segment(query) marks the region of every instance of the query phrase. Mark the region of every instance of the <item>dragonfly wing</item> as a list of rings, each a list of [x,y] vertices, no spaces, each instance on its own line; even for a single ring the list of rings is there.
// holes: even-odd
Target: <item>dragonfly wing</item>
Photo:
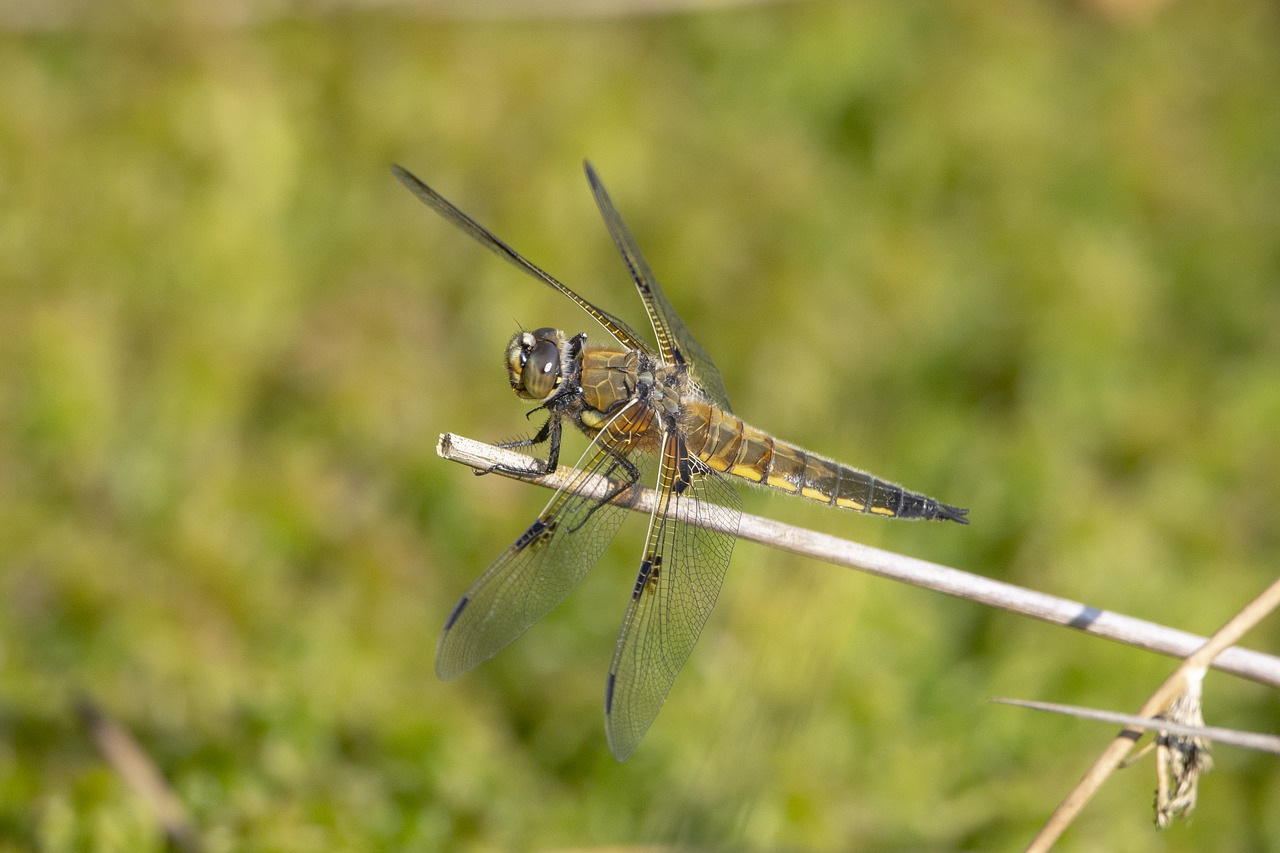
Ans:
[[[530,527],[473,583],[451,612],[441,637],[436,656],[436,672],[441,679],[450,679],[466,673],[504,648],[558,605],[591,569],[615,534],[628,510],[624,485],[642,483],[646,472],[652,469],[653,453],[637,449],[614,437],[608,426],[601,431],[583,458],[591,457],[572,484],[557,492]],[[618,502],[608,503],[597,497],[585,497],[574,493],[574,487],[596,476],[608,478],[620,491]],[[632,408],[628,428],[636,428],[636,420],[652,419],[651,411]]]
[[[586,161],[584,168],[599,210],[639,292],[652,325],[662,357],[670,364],[687,363],[694,378],[712,400],[725,411],[731,411],[720,371],[681,319],[667,298],[640,251],[636,242],[612,202],[603,184],[590,163]]]
[[[630,756],[659,712],[681,668],[687,660],[713,608],[729,564],[741,511],[741,499],[726,479],[687,453],[682,436],[670,432],[663,437],[659,474],[658,503],[652,516],[644,554],[617,642],[606,689],[606,730],[611,750],[620,762]],[[710,523],[715,530],[679,519]]]
[[[392,173],[403,185],[421,201],[486,248],[517,268],[563,294],[598,321],[612,336],[625,346],[651,351],[648,343],[621,320],[597,307],[523,256],[474,220],[410,172],[397,165],[392,165]]]

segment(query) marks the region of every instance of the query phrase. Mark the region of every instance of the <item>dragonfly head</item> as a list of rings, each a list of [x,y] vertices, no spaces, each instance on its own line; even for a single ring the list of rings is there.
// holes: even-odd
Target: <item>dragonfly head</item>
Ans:
[[[563,376],[563,369],[561,357],[565,337],[563,332],[549,328],[541,328],[531,332],[523,331],[516,334],[507,348],[507,367],[511,386],[518,396],[527,400],[544,401],[551,397],[560,384]]]

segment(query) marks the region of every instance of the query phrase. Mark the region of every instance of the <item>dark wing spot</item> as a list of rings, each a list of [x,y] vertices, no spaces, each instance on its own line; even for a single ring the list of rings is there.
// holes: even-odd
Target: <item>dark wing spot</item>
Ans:
[[[450,614],[446,622],[445,629],[447,632],[453,626],[463,611],[469,603],[469,598],[464,596],[458,602]]]
[[[654,566],[654,559],[647,558],[642,561],[638,575],[633,590],[632,599],[638,598],[642,593],[648,581],[651,572]]]
[[[678,466],[679,474],[679,478],[674,487],[677,494],[683,494],[687,488],[691,485],[692,473],[692,465],[687,455],[682,457]]]
[[[616,674],[610,673],[608,678],[606,690],[605,705],[606,716],[611,713],[612,704],[616,680]]]
[[[521,550],[540,537],[548,527],[542,518],[537,518],[530,526],[517,540],[514,546],[516,550]]]

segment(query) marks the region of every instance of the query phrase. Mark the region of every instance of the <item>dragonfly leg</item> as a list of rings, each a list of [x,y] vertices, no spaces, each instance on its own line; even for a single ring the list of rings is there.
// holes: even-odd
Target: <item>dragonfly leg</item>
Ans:
[[[613,460],[603,474],[610,480],[611,486],[609,491],[589,509],[586,515],[570,530],[576,530],[586,523],[597,510],[604,506],[612,504],[616,499],[638,483],[640,476],[640,471],[636,465],[610,445],[604,444],[606,450]],[[621,467],[625,479],[617,480],[612,479],[615,473]]]
[[[496,446],[506,449],[514,449],[538,446],[548,442],[548,452],[546,460],[536,460],[538,464],[535,471],[498,464],[473,472],[478,476],[495,472],[515,477],[531,479],[553,473],[557,468],[562,432],[561,418],[558,411],[550,410],[547,420],[533,437],[500,443]]]

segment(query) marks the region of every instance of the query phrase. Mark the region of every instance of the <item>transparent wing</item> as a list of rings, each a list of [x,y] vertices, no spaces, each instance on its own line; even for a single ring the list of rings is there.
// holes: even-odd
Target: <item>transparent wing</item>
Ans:
[[[589,162],[584,162],[584,168],[599,210],[639,292],[653,327],[661,355],[667,363],[688,365],[694,378],[712,400],[725,411],[731,411],[719,369],[677,314],[645,260],[629,230],[623,222],[600,179]]]
[[[626,346],[652,352],[651,348],[643,338],[619,319],[597,307],[524,257],[471,218],[410,172],[394,164],[391,169],[395,177],[423,203],[488,249],[517,268],[562,293],[594,318],[617,340]]]
[[[626,506],[572,494],[573,485],[557,492],[530,527],[473,583],[451,612],[441,637],[436,657],[436,672],[442,680],[459,676],[496,654],[559,604],[595,564],[616,533],[627,511]],[[638,429],[654,418],[650,410],[632,406],[601,431],[583,458],[591,457],[572,484],[576,485],[596,474],[610,479],[620,491],[627,482],[643,483],[653,464],[653,454],[613,437],[615,428]]]
[[[725,478],[688,454],[681,436],[673,434],[664,435],[657,504],[653,515],[641,565],[617,642],[606,688],[606,731],[611,750],[620,762],[630,756],[661,709],[676,677],[689,656],[713,608],[729,564],[741,511],[741,499]],[[716,524],[718,532],[678,520],[686,515]]]

